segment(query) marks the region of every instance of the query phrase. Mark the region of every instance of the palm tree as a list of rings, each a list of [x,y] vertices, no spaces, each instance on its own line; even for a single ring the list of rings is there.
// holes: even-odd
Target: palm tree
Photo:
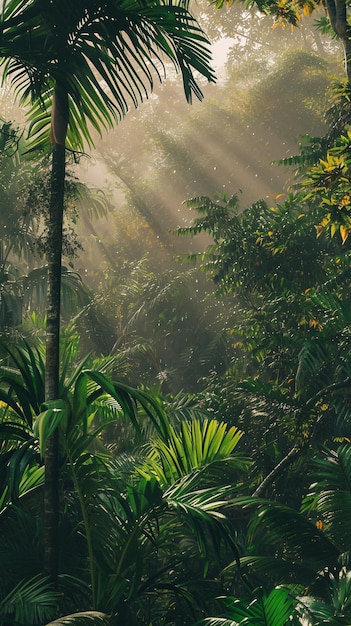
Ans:
[[[44,397],[44,360],[40,351],[24,347],[10,352],[13,367],[3,366],[0,371],[0,520],[1,524],[0,617],[6,620],[16,611],[18,624],[29,626],[54,615],[57,595],[46,577],[39,576],[42,545],[40,537],[40,518],[35,513],[40,509],[44,475],[42,459],[46,440],[56,425],[59,433],[61,470],[60,481],[65,513],[62,519],[60,554],[65,573],[58,577],[63,600],[61,610],[69,610],[73,590],[65,589],[64,584],[75,585],[79,596],[75,609],[90,607],[118,617],[120,623],[160,623],[167,613],[186,614],[190,606],[195,619],[221,590],[220,568],[233,558],[238,560],[236,545],[227,516],[231,499],[246,472],[248,461],[237,449],[242,433],[236,428],[202,416],[189,420],[181,413],[171,426],[159,399],[110,380],[102,371],[111,365],[111,358],[100,362],[100,369],[86,369],[87,359],[71,371],[69,366],[76,353],[69,347],[62,369],[60,400],[40,412]],[[110,424],[117,424],[119,437],[125,420],[134,424],[134,435],[128,437],[140,443],[153,429],[149,444],[135,447],[132,455],[122,454],[114,459],[110,446],[104,446],[101,434]],[[27,616],[22,602],[31,596]]]
[[[10,0],[4,4],[1,16],[0,52],[6,76],[10,78],[23,102],[34,101],[31,130],[36,137],[36,146],[46,143],[49,123],[52,152],[52,169],[48,251],[47,255],[49,268],[46,341],[46,401],[58,399],[59,388],[60,283],[61,279],[62,227],[63,214],[66,146],[74,149],[82,148],[84,139],[89,145],[93,143],[92,130],[99,132],[124,116],[131,104],[137,106],[153,87],[153,75],[161,79],[166,72],[165,60],[169,61],[181,72],[186,97],[190,102],[193,94],[200,98],[202,94],[193,74],[194,69],[211,81],[215,79],[210,67],[206,40],[184,2],[164,3],[159,0],[149,5],[140,1],[119,0],[100,3],[95,0],[71,2],[59,0],[48,2],[44,0]],[[58,519],[58,436],[55,430],[47,441],[46,460],[45,532],[47,536],[46,570],[54,579],[57,571],[57,555],[54,550]]]

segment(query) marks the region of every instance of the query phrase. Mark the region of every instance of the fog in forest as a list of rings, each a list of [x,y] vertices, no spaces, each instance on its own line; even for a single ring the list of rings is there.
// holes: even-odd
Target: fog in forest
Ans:
[[[335,41],[321,37],[307,16],[299,28],[273,28],[271,19],[235,6],[217,12],[203,4],[197,6],[198,18],[213,45],[213,62],[217,75],[217,84],[201,83],[205,100],[186,104],[180,78],[171,70],[162,85],[155,84],[154,93],[136,110],[131,110],[115,129],[95,137],[96,146],[85,154],[70,155],[68,167],[71,176],[93,190],[98,201],[89,208],[89,199],[79,202],[74,214],[68,210],[67,228],[78,235],[74,254],[64,259],[65,266],[78,275],[91,292],[92,302],[76,319],[81,326],[83,352],[92,349],[107,354],[123,347],[131,350],[144,345],[138,358],[150,384],[161,380],[164,390],[197,389],[201,379],[212,371],[225,371],[229,361],[222,354],[221,340],[217,338],[216,356],[199,356],[223,329],[224,308],[232,306],[225,299],[217,302],[208,297],[214,286],[186,257],[205,248],[211,241],[207,235],[179,237],[176,230],[191,225],[197,214],[185,202],[198,196],[227,197],[237,193],[241,210],[262,199],[274,206],[276,197],[284,197],[294,185],[294,168],[277,164],[280,159],[286,159],[298,153],[302,135],[322,136],[326,128],[324,120],[328,90],[333,75],[343,74],[341,51]],[[13,120],[12,96],[3,91],[3,119]],[[14,122],[21,124],[24,120],[23,112],[19,109]],[[28,264],[32,270],[38,262],[32,259]],[[138,381],[138,366],[133,371]]]
[[[223,10],[214,21],[207,7],[202,17],[204,30],[211,23],[209,35],[213,42],[214,63],[217,73],[217,85],[203,85],[204,102],[194,101],[191,106],[185,102],[179,78],[171,72],[163,86],[156,85],[154,94],[135,111],[131,110],[117,128],[97,140],[96,150],[81,159],[79,178],[103,190],[111,203],[111,211],[107,218],[94,222],[91,237],[102,242],[105,249],[121,246],[121,254],[132,260],[147,254],[152,258],[163,260],[163,254],[174,256],[180,251],[191,250],[196,241],[178,239],[173,230],[190,222],[193,216],[184,205],[185,200],[201,195],[239,194],[242,209],[262,198],[274,203],[275,195],[286,193],[293,182],[294,170],[278,165],[277,161],[297,154],[302,135],[319,136],[325,131],[324,116],[326,101],[326,92],[332,76],[342,72],[342,58],[335,44],[322,41],[310,18],[297,30],[273,28],[270,19],[248,13],[235,6]],[[90,244],[81,258],[89,275],[96,262],[89,263]]]

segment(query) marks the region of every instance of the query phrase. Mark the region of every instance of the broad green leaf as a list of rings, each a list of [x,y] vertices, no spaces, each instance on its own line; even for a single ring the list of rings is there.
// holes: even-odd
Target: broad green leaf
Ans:
[[[52,401],[46,404],[50,404],[50,408],[40,413],[37,417],[34,426],[34,435],[38,438],[40,453],[43,459],[47,440],[67,417],[68,407],[63,401]]]

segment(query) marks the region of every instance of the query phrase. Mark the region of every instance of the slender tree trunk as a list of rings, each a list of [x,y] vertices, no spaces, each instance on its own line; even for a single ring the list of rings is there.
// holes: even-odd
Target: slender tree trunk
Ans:
[[[51,192],[49,216],[47,261],[48,261],[47,315],[46,336],[46,352],[45,397],[46,401],[58,400],[59,396],[59,376],[60,356],[59,352],[60,334],[61,265],[65,171],[65,142],[68,120],[68,102],[67,93],[56,84],[54,95],[51,130],[52,152]],[[59,543],[59,462],[58,432],[57,429],[47,440],[45,456],[44,519],[44,572],[56,583],[58,573]]]
[[[345,0],[326,0],[326,6],[331,25],[334,31],[338,36],[342,43],[344,51],[344,59],[345,71],[347,79],[351,84],[351,28],[348,22],[347,15],[347,9]]]
[[[287,454],[272,470],[265,478],[256,489],[253,493],[253,497],[259,498],[263,496],[265,490],[284,469],[290,465],[301,452],[301,448],[293,447]]]

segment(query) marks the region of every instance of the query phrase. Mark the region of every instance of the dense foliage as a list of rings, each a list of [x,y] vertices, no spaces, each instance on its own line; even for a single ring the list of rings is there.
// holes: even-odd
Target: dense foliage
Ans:
[[[157,108],[125,132],[143,135],[136,150],[128,141],[124,155],[116,156],[113,134],[100,149],[100,157],[117,176],[131,207],[120,219],[123,229],[115,241],[100,241],[103,270],[96,263],[89,289],[74,270],[78,213],[83,206],[105,216],[108,204],[103,196],[90,192],[72,175],[62,177],[67,230],[59,251],[68,259],[60,274],[71,287],[63,295],[60,365],[55,398],[47,393],[46,378],[52,353],[43,343],[42,309],[47,274],[42,259],[51,246],[53,182],[49,191],[49,160],[27,150],[24,139],[5,121],[0,132],[1,193],[0,296],[0,622],[5,626],[48,626],[84,623],[137,626],[237,626],[338,625],[351,620],[350,508],[351,504],[351,357],[350,344],[351,164],[350,91],[348,79],[331,82],[326,74],[338,45],[333,40],[323,47],[318,32],[307,26],[303,47],[275,62],[275,52],[260,53],[244,39],[250,32],[260,47],[268,14],[281,24],[298,25],[319,3],[269,1],[257,5],[266,18],[244,11],[221,28],[219,18],[202,17],[216,37],[235,27],[244,58],[241,66],[229,58],[227,79],[205,113],[198,109],[182,124],[168,114],[166,127],[156,127]],[[57,125],[67,113],[68,141],[92,140],[87,120],[99,131],[128,109],[127,94],[136,105],[153,85],[150,72],[163,68],[162,51],[182,73],[187,97],[201,92],[191,72],[198,70],[211,80],[205,36],[183,3],[94,2],[65,5],[71,19],[66,21],[54,0],[44,16],[45,1],[4,2],[0,48],[7,72],[24,96],[33,96],[32,126],[42,147],[47,120],[53,116],[54,145],[65,159],[65,136],[60,144]],[[289,146],[281,161],[294,167],[295,178],[271,194],[280,177],[264,179],[264,198],[251,203],[244,194],[215,193],[215,186],[225,190],[244,173],[263,172],[263,146],[270,145],[274,129]],[[174,266],[175,235],[165,232],[157,217],[166,195],[156,192],[162,178],[170,181],[166,194],[176,202],[184,192],[196,191],[187,203],[189,222],[177,228],[183,242],[182,266]],[[349,33],[345,4],[326,2],[331,28],[343,45],[348,70]],[[48,481],[55,479],[54,497],[55,533],[47,534]],[[215,147],[214,115],[221,130],[221,150],[202,151],[202,135]],[[55,111],[64,89],[71,107]],[[143,240],[137,260],[129,253],[136,239]],[[294,157],[292,151],[299,130],[306,132]],[[156,255],[146,255],[156,236],[160,243]],[[221,180],[206,174],[221,164]],[[47,463],[50,442],[54,442],[54,464]],[[85,231],[95,235],[94,224],[85,217]],[[184,184],[177,186],[171,172],[179,171]],[[322,109],[329,96],[328,114],[322,124]],[[110,89],[109,94],[96,78],[96,71]],[[47,568],[53,553],[58,557],[53,569]],[[319,20],[319,31],[328,29],[324,18]],[[256,124],[256,151],[250,149]],[[188,28],[179,36],[179,22]],[[301,130],[299,117],[310,127]],[[138,176],[137,161],[145,168]],[[144,78],[134,70],[137,62]]]

